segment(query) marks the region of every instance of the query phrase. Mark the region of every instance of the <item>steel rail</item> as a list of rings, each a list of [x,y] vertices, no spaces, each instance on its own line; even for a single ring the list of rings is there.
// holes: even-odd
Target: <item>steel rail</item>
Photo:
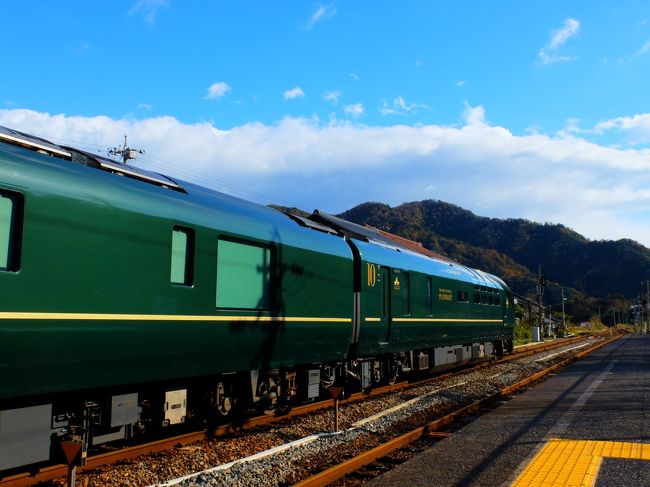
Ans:
[[[618,334],[593,346],[516,383],[501,390],[494,394],[479,400],[413,430],[339,464],[295,484],[294,487],[322,487],[342,478],[346,475],[352,473],[402,447],[428,435],[464,416],[477,411],[499,399],[509,395],[519,390],[565,366],[607,345],[620,338],[623,334]]]
[[[89,456],[85,466],[77,468],[77,472],[88,471],[121,461],[133,459],[139,456],[168,450],[178,445],[184,445],[211,438],[225,436],[234,432],[251,429],[257,426],[327,408],[332,408],[334,404],[334,399],[329,399],[296,407],[284,415],[267,415],[250,418],[238,425],[228,424],[217,427],[212,430],[201,430],[126,448],[110,452]],[[458,372],[481,368],[522,358],[537,353],[567,345],[584,340],[591,336],[579,336],[564,340],[547,343],[525,345],[517,348],[512,354],[505,356],[498,360],[487,360],[463,369],[457,369],[430,377],[404,381],[395,384],[374,388],[367,392],[361,392],[355,393],[340,401],[341,405],[399,390],[414,385],[442,379]],[[24,472],[0,479],[0,487],[24,487],[65,477],[67,473],[67,466],[59,464],[40,468],[36,471]]]

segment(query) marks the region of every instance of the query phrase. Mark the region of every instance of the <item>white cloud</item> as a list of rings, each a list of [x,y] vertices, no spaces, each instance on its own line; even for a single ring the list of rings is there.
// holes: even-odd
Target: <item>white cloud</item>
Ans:
[[[327,19],[334,17],[336,14],[336,10],[332,4],[328,5],[321,5],[315,10],[307,21],[303,24],[303,28],[310,30],[318,23]]]
[[[403,97],[400,96],[393,99],[392,103],[388,103],[385,99],[382,103],[382,105],[379,110],[380,114],[385,115],[404,115],[409,113],[413,111],[417,111],[418,108],[426,108],[426,104],[408,103]]]
[[[326,92],[323,96],[323,99],[335,106],[338,105],[339,98],[342,96],[342,92],[337,90],[333,90],[335,91],[330,91]]]
[[[104,116],[90,117],[54,115],[21,109],[0,109],[0,124],[74,146],[83,140],[92,150],[118,145],[128,133],[129,142],[147,151],[137,164],[175,177],[262,202],[290,203],[308,210],[319,208],[331,212],[339,212],[364,201],[382,201],[392,205],[431,197],[451,202],[481,214],[496,217],[520,217],[538,221],[560,222],[592,238],[633,238],[650,247],[650,149],[619,149],[600,145],[569,133],[560,137],[541,134],[515,135],[506,128],[489,124],[483,106],[465,106],[463,125],[369,126],[349,121],[320,122],[316,119],[286,118],[275,124],[251,123],[224,130],[207,123],[185,124],[172,117],[153,117],[145,119],[113,119]],[[649,114],[604,121],[599,130],[605,131],[644,126]],[[361,104],[350,113],[363,113]]]
[[[211,85],[208,89],[208,94],[203,98],[208,99],[216,99],[220,98],[224,96],[231,91],[231,87],[225,82],[221,81],[222,82],[216,82]]]
[[[347,115],[353,117],[351,118],[357,119],[363,115],[365,111],[365,109],[362,103],[355,103],[357,104],[352,104],[344,106],[344,111]]]
[[[566,41],[577,34],[579,30],[580,26],[580,22],[571,18],[565,19],[563,28],[554,32],[548,45],[549,49],[554,50],[558,48],[563,45]]]
[[[608,131],[615,131],[624,134],[627,138],[627,142],[633,145],[650,143],[650,113],[638,114],[632,116],[618,117],[598,123],[594,128],[593,133],[602,134]]]
[[[649,39],[635,54],[635,56],[640,56],[648,52],[650,52],[650,41]]]
[[[138,0],[131,8],[128,13],[129,16],[137,14],[141,14],[147,24],[151,25],[155,24],[156,16],[160,9],[168,6],[168,0]]]
[[[464,86],[468,83],[467,82],[466,80],[460,80],[456,82],[455,85],[459,87]]]
[[[479,106],[473,107],[466,103],[465,104],[465,110],[463,115],[467,126],[485,126],[487,122],[486,121],[485,111],[483,106]]]
[[[303,90],[298,86],[297,86],[293,88],[285,91],[283,95],[285,101],[297,98],[301,98],[305,96],[305,94]]]
[[[137,107],[138,109],[148,111],[152,110],[153,106],[151,104],[141,103],[137,105]]]
[[[557,54],[558,49],[564,45],[567,41],[578,33],[580,28],[580,22],[571,18],[566,18],[562,28],[553,32],[549,41],[538,53],[538,60],[543,64],[550,64],[571,61],[576,58],[564,55]]]
[[[578,134],[584,134],[589,133],[592,131],[580,128],[580,119],[576,118],[570,118],[565,121],[565,125],[562,129],[557,132],[557,137],[565,137],[572,136]]]
[[[353,80],[358,81],[360,79],[358,75],[354,73],[350,73],[349,75]]]
[[[547,53],[543,50],[538,51],[538,60],[543,64],[552,64],[571,61],[575,60],[575,57],[568,56],[564,56],[551,53],[551,54]]]

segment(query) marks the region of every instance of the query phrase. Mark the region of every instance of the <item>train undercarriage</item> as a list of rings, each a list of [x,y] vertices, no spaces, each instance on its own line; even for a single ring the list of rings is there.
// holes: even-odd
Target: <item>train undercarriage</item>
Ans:
[[[0,472],[32,465],[63,462],[60,445],[70,442],[80,444],[81,454],[76,462],[84,464],[87,451],[107,443],[125,441],[144,435],[154,435],[185,428],[193,429],[241,420],[253,413],[283,414],[295,405],[332,397],[328,391],[334,385],[343,387],[344,395],[395,382],[409,375],[429,373],[499,356],[512,350],[512,341],[496,341],[442,347],[369,357],[333,363],[318,363],[289,368],[233,373],[160,384],[149,384],[109,390],[99,390],[31,399],[27,401],[0,404]]]

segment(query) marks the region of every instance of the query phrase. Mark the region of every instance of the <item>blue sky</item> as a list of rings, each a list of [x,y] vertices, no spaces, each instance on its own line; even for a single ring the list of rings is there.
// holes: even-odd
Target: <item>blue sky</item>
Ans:
[[[481,215],[563,223],[593,239],[633,238],[650,247],[650,4],[642,1],[331,1],[231,1],[134,0],[105,2],[3,2],[3,60],[0,81],[0,124],[99,151],[119,143],[124,135],[147,152],[137,164],[263,203],[273,202],[337,212],[369,199],[393,204],[429,198],[455,203]]]

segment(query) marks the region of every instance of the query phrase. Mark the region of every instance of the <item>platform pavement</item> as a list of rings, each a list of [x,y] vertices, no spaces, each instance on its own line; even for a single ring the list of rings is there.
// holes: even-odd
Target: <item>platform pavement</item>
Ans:
[[[407,487],[430,486],[492,486],[504,485],[533,486],[594,485],[598,487],[613,486],[650,487],[650,335],[627,335],[566,368],[554,376],[482,416],[415,457],[372,481],[369,485]]]

